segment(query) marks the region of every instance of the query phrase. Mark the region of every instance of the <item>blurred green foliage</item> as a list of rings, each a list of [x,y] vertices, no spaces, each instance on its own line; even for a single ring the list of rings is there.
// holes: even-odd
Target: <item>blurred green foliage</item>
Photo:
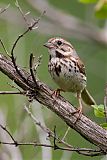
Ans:
[[[105,109],[106,105],[105,108],[103,104],[99,104],[101,105],[95,105],[91,106],[94,108],[94,113],[96,117],[105,119],[106,115],[105,113]],[[107,129],[107,120],[105,123],[101,123],[100,125],[104,128]]]
[[[104,109],[104,105],[100,104],[101,105],[93,105],[94,109],[94,113],[96,117],[105,118]]]
[[[90,3],[94,3],[98,1],[99,0],[79,0],[79,2],[83,3],[87,3],[85,4]]]
[[[82,60],[85,62],[87,74],[88,82],[87,87],[91,93],[95,98],[97,103],[103,103],[105,85],[107,78],[107,46],[93,41],[78,40],[78,39],[72,37],[67,39],[73,44]],[[17,132],[18,135],[20,129],[21,134],[25,135],[22,141],[32,141],[39,140],[39,138],[35,127],[30,119],[23,109],[26,102],[26,98],[16,95],[0,95],[0,110],[5,114],[6,112],[6,123],[10,130],[14,134]],[[29,57],[30,53],[34,53],[35,56],[43,55],[42,61],[40,66],[38,70],[38,76],[40,80],[41,80],[54,89],[58,86],[54,83],[49,75],[47,65],[48,61],[48,57],[47,50],[42,45],[51,37],[55,35],[42,34],[36,30],[31,32],[21,39],[17,46],[15,50],[15,55],[17,58],[17,64],[18,64],[28,70],[29,66]],[[75,0],[60,0],[62,1],[54,0],[48,0],[50,4],[57,8],[61,10],[85,21],[92,20],[96,26],[96,27],[100,24],[102,24],[102,21],[97,19],[93,15],[87,14],[91,7],[88,5],[84,5]],[[23,33],[26,27],[24,29],[21,25],[19,26],[2,18],[5,15],[0,15],[0,37],[4,42],[9,52],[10,52],[12,46],[14,41],[15,41],[19,34]],[[46,124],[49,128],[53,130],[55,124],[57,128],[57,134],[62,138],[68,126],[56,115],[44,107],[42,105],[41,108]],[[66,140],[70,143],[76,147],[87,147],[94,148],[94,146],[82,138],[78,133],[71,129],[67,136]],[[32,160],[37,159],[42,160],[41,154],[42,154],[41,148],[38,147],[34,148],[30,146],[28,147],[21,146],[20,149],[22,154],[23,160]],[[17,90],[10,87],[8,83],[15,85],[14,83],[9,80],[6,76],[0,73],[0,91],[9,90]],[[33,16],[37,17],[40,13],[31,6],[26,0],[22,0],[24,1],[19,1],[21,6],[25,12],[30,11],[32,12]],[[93,108],[89,107],[84,107],[84,114],[94,121],[100,124],[104,122],[104,121],[100,119],[95,117],[94,114]],[[76,160],[80,159],[84,160],[88,159],[89,160],[101,160],[102,157],[88,157],[83,156],[73,153],[72,160]],[[77,101],[71,93],[62,93],[62,95],[72,103],[77,105]],[[52,151],[53,155],[53,160],[60,160],[63,155],[63,151]],[[1,0],[0,4],[2,3],[6,6],[9,2],[13,8],[17,10],[15,4],[14,6],[15,1],[7,0]],[[18,12],[17,18],[18,16],[17,21],[24,21]],[[21,130],[21,124],[27,119],[28,124],[23,124],[23,128]],[[0,52],[5,54],[1,46],[0,47]],[[105,22],[103,22],[102,29],[104,26]],[[11,18],[14,18],[14,15],[11,15]],[[41,21],[46,18],[44,16]],[[91,12],[94,13],[94,8]],[[8,9],[7,11],[6,11],[8,16]],[[26,127],[28,128],[26,132]],[[83,0],[80,1],[83,2]]]
[[[106,19],[107,17],[107,1],[105,0],[80,0],[78,1],[85,4],[89,4],[87,5],[94,3],[95,9],[94,7],[95,14],[97,18],[101,18]]]

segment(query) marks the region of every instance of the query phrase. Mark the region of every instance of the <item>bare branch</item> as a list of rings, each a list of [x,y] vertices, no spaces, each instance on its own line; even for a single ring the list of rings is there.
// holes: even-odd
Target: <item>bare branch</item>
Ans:
[[[91,157],[103,155],[103,152],[99,150],[93,150],[95,149],[91,150],[93,149],[83,148],[71,148],[73,149],[64,147],[59,147],[58,149],[60,150],[71,151],[69,152],[74,151],[80,154],[87,156],[91,156]],[[17,142],[17,146],[16,145],[14,142],[4,142],[0,141],[0,144],[15,145],[17,147],[18,146],[29,146],[40,147],[45,146],[43,147],[53,148],[54,150],[54,145],[40,144],[42,143],[34,142],[24,142],[26,143]]]
[[[74,151],[75,151],[80,154],[87,156],[93,156],[91,157],[96,156],[103,155],[102,152],[97,150],[85,148],[71,148],[73,149],[64,147],[60,147],[57,149],[62,150],[71,151],[69,152]],[[34,142],[24,142],[26,143],[17,142],[17,147],[18,146],[28,146],[41,147],[42,146],[52,148],[54,149],[54,145],[40,144],[42,143]],[[16,144],[13,142],[4,142],[0,141],[0,144],[15,145],[16,147]]]
[[[30,75],[25,71],[18,67],[19,68],[21,73],[27,80],[28,77],[27,84],[25,84],[25,83],[21,77],[19,75],[14,67],[12,62],[2,55],[0,55],[0,71],[1,71],[11,79],[14,80],[15,83],[24,90],[26,91],[36,100],[54,112],[69,126],[78,132],[82,136],[87,140],[93,144],[94,144],[99,148],[102,150],[102,151],[104,155],[107,151],[107,131],[98,125],[94,122],[93,122],[89,119],[83,115],[81,117],[79,121],[74,125],[75,120],[77,119],[76,115],[71,116],[75,109],[73,106],[62,97],[60,96],[57,98],[51,96],[53,91],[45,84],[38,80],[37,79],[37,84],[39,88],[35,88],[36,86]]]
[[[54,140],[54,145],[40,144],[42,143],[34,142],[28,142],[20,143],[22,142],[17,142],[12,135],[6,128],[5,126],[4,128],[4,126],[0,124],[0,127],[9,135],[13,142],[4,142],[0,141],[0,144],[13,145],[17,147],[18,146],[28,146],[28,145],[36,147],[45,146],[43,147],[48,147],[52,148],[56,150],[56,149],[70,151],[74,151],[80,154],[88,156],[96,156],[101,155],[104,153],[100,150],[91,149],[85,148],[72,148],[68,147],[70,148],[64,147],[58,147],[55,143],[55,137]],[[54,128],[54,132],[55,134],[55,130]]]

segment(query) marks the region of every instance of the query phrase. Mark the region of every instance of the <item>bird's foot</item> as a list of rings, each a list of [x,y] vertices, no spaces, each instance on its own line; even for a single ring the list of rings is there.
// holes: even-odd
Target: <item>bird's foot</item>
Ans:
[[[52,96],[56,97],[59,97],[61,91],[65,92],[64,91],[63,89],[57,89],[55,90],[54,90],[51,96],[54,97]]]
[[[82,108],[80,107],[75,111],[70,114],[73,115],[78,113],[77,119],[76,119],[74,123],[75,125],[77,121],[81,118],[82,112]]]
[[[62,139],[62,141],[64,141],[70,129],[70,127],[68,127]]]

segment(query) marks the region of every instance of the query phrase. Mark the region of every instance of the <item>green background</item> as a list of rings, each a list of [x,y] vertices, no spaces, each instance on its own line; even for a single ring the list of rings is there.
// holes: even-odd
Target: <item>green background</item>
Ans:
[[[48,56],[47,49],[42,46],[50,37],[60,36],[66,39],[72,43],[79,55],[83,61],[85,63],[88,81],[87,87],[95,99],[98,104],[104,103],[103,102],[105,92],[105,88],[107,76],[107,44],[102,43],[88,37],[89,40],[83,39],[81,37],[67,34],[67,35],[60,34],[57,28],[59,24],[58,23],[54,29],[54,33],[50,31],[45,33],[45,24],[41,30],[36,29],[29,33],[23,38],[20,41],[15,49],[15,55],[17,58],[17,64],[23,67],[27,70],[29,70],[29,57],[31,52],[37,57],[42,54],[42,59],[40,67],[38,69],[38,75],[39,79],[45,83],[50,87],[54,89],[57,87],[55,83],[52,80],[48,72]],[[27,103],[27,99],[25,97],[17,95],[0,95],[0,109],[1,121],[0,123],[6,125],[11,132],[18,141],[25,142],[40,141],[38,130],[32,121],[27,114],[24,109],[24,105]],[[10,51],[14,42],[19,34],[23,33],[26,29],[26,25],[21,15],[15,5],[15,1],[4,0],[0,0],[0,5],[1,7],[5,6],[10,3],[11,4],[7,11],[0,15],[0,37],[3,41],[8,51]],[[86,5],[82,4],[75,0],[48,0],[48,3],[54,7],[54,10],[58,9],[62,12],[70,15],[81,20],[86,23],[93,25],[97,28],[104,29],[105,23],[105,19],[97,19],[94,14],[94,10],[93,5]],[[40,105],[40,104],[36,102],[32,104],[32,109],[35,116],[42,117],[44,121],[46,126],[53,130],[55,125],[56,125],[57,134],[62,138],[67,128],[67,126],[60,118],[50,111],[45,107]],[[46,152],[47,157],[43,157],[43,149],[39,147],[35,148],[31,146],[20,146],[17,152],[20,152],[20,157],[24,160],[47,159],[49,151]],[[74,153],[59,151],[52,151],[52,160],[68,159],[76,160],[80,159],[85,160],[85,159],[100,160],[105,157],[88,157],[80,155],[74,152]],[[65,140],[76,147],[80,147],[87,148],[87,147],[94,148],[94,146],[85,140],[77,133],[73,130],[70,130]],[[21,7],[25,13],[31,10],[31,17],[35,17],[37,18],[40,14],[40,12],[30,5],[29,1],[25,0],[19,2]],[[15,86],[14,82],[10,81],[6,76],[0,73],[0,91],[9,90],[17,90],[11,88],[10,84]],[[93,108],[89,107],[84,107],[84,114],[94,121],[100,124],[105,120],[99,119],[95,117],[93,112]],[[73,104],[78,105],[77,100],[71,93],[63,93],[61,94]],[[2,145],[0,147],[0,156],[2,156],[3,152],[7,155],[7,159],[14,159],[10,153],[6,152],[6,148]],[[51,21],[45,14],[40,21],[38,28],[42,25],[41,21],[49,21],[53,25],[54,21]],[[5,55],[1,45],[0,46],[0,52]],[[1,134],[7,134],[0,130]],[[6,140],[1,138],[3,136],[0,136],[1,140]],[[47,14],[49,9],[46,9]],[[15,147],[13,147],[13,153]],[[12,14],[9,13],[12,11]],[[53,140],[50,141],[53,143]]]

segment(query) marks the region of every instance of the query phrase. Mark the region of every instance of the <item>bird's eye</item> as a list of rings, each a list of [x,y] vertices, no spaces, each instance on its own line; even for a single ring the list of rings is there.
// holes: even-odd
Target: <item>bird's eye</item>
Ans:
[[[59,46],[63,43],[61,41],[57,41],[57,43]]]

